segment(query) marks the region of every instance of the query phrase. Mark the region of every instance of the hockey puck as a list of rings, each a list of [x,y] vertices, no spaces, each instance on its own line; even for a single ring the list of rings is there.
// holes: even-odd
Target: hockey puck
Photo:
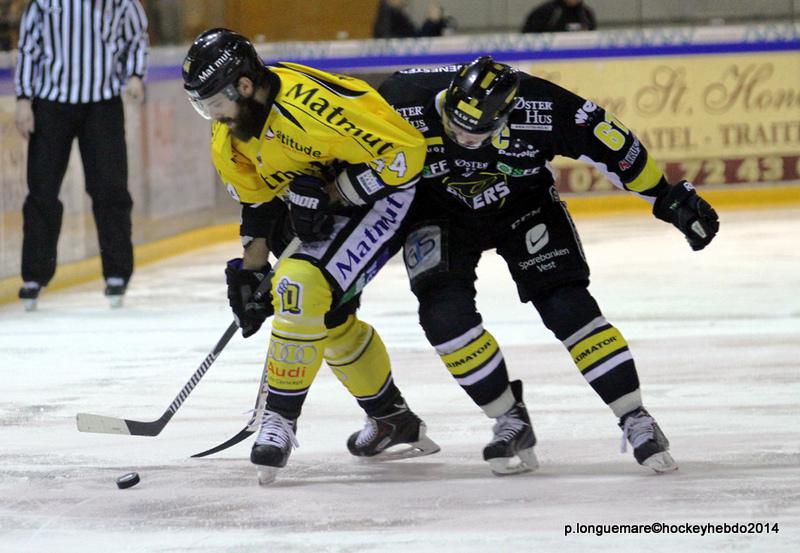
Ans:
[[[124,475],[120,477],[116,480],[117,487],[120,489],[126,489],[136,485],[140,482],[140,478],[137,472],[132,472]]]

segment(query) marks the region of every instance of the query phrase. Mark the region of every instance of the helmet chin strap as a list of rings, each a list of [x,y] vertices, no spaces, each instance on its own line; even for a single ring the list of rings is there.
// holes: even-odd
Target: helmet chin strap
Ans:
[[[443,128],[447,137],[461,147],[472,150],[476,150],[487,146],[491,144],[494,138],[501,135],[507,124],[508,116],[504,117],[502,123],[497,126],[491,133],[473,133],[468,130],[461,127],[447,116],[446,112],[442,112],[441,115]],[[466,135],[475,137],[474,141],[466,143],[459,139],[459,135]],[[483,134],[487,135],[479,140],[478,137]]]
[[[436,110],[440,117],[442,116],[445,99],[445,94],[446,96],[447,89],[442,89],[435,97],[434,102],[434,106]]]
[[[457,139],[455,134],[449,127],[451,126],[448,124],[449,118],[445,116],[444,108],[445,98],[447,89],[443,89],[435,96],[434,103],[434,107],[442,122],[442,125],[446,135],[449,138],[459,146],[468,149],[477,149],[483,146],[485,144],[469,145],[464,144]]]

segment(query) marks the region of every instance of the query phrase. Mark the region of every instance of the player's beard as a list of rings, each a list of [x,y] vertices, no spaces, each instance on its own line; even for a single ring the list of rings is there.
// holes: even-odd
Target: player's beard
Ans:
[[[259,136],[268,116],[268,109],[266,105],[261,103],[251,97],[249,98],[242,98],[237,101],[239,110],[236,120],[235,128],[229,130],[235,138],[246,141]]]

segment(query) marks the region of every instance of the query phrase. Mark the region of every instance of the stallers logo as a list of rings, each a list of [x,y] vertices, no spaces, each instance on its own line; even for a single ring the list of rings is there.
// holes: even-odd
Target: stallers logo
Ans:
[[[311,344],[288,343],[277,340],[273,338],[270,344],[268,355],[270,360],[288,364],[303,364],[307,365],[313,362],[316,358],[317,354],[317,350],[315,346]]]

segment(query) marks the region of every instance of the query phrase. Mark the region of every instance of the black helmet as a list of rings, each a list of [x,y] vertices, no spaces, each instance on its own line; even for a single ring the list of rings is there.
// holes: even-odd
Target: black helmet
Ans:
[[[244,36],[224,28],[216,28],[205,31],[197,37],[191,46],[183,63],[182,72],[185,90],[195,100],[206,98],[219,92],[229,85],[235,86],[240,76],[249,76],[257,85],[261,80],[264,73],[264,66],[251,42]]]
[[[502,129],[514,104],[514,99],[519,86],[519,76],[516,70],[505,64],[495,62],[489,55],[480,57],[471,63],[462,66],[448,88],[444,99],[445,131],[449,121],[467,131],[474,134],[491,133],[486,141]]]

